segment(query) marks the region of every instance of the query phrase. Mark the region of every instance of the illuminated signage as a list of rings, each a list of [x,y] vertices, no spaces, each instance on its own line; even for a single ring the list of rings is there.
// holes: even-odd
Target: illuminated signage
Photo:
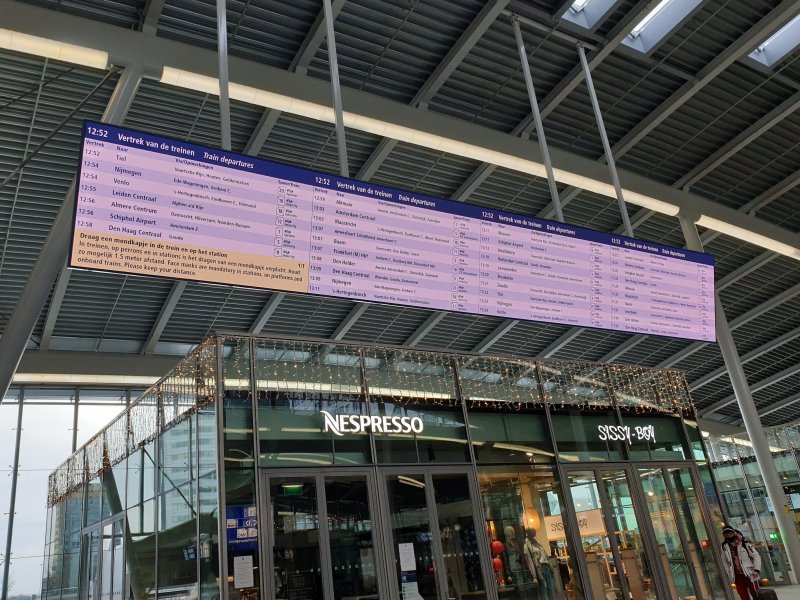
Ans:
[[[85,124],[69,263],[70,267],[285,291],[438,310],[709,341],[715,341],[714,266],[709,255],[535,218],[379,186],[89,121]]]
[[[598,425],[598,438],[602,441],[626,441],[630,444],[636,441],[656,442],[654,425],[648,425],[631,427],[623,425]]]
[[[368,429],[375,433],[402,434],[421,433],[425,427],[421,418],[404,416],[376,416],[345,414],[333,415],[326,411],[320,411],[324,418],[324,432],[331,432],[338,436],[342,436],[346,433],[355,434],[365,433]]]

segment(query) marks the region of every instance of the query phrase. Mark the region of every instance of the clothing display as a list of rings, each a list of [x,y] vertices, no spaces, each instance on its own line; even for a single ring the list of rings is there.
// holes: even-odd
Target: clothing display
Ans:
[[[544,547],[532,536],[526,537],[523,550],[526,564],[532,575],[534,582],[539,586],[540,598],[548,600],[554,600],[554,579],[549,557]]]

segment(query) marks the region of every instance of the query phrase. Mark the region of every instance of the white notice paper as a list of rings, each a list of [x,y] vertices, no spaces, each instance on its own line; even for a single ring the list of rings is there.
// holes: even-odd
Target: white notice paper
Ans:
[[[416,564],[413,543],[402,543],[398,545],[398,550],[400,566],[400,571],[416,571]]]
[[[234,573],[234,587],[238,589],[254,587],[253,566],[253,557],[249,555],[245,556],[234,557],[233,561]]]

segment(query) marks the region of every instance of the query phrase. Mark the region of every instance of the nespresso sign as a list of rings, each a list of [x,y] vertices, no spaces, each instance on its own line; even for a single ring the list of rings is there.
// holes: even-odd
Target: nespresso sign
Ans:
[[[326,411],[320,411],[324,418],[324,432],[331,432],[338,436],[346,434],[358,434],[370,431],[374,433],[399,434],[421,433],[425,425],[420,417],[376,416],[345,414],[332,415]]]

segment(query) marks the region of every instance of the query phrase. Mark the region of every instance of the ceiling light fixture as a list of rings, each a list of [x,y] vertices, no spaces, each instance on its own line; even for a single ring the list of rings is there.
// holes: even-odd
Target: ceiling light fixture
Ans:
[[[764,235],[759,234],[753,231],[743,227],[705,215],[701,215],[697,221],[697,225],[705,228],[710,229],[775,252],[796,259],[800,259],[800,249],[784,243]]]
[[[15,373],[12,380],[12,385],[44,385],[99,386],[105,385],[112,386],[149,386],[155,384],[160,377],[150,376],[120,375],[65,374],[51,373]]]
[[[29,54],[99,69],[106,69],[108,65],[108,53],[106,52],[26,34],[6,29],[0,29],[0,48]]]
[[[649,24],[673,1],[671,0],[663,0],[652,10],[631,30],[630,35],[632,37],[638,37],[647,26]]]
[[[373,118],[344,111],[344,126],[381,137],[385,137],[491,164],[542,178],[546,177],[544,164],[487,148]],[[329,123],[335,122],[335,113],[332,107],[306,101],[240,84],[229,83],[229,98]],[[218,94],[218,82],[216,78],[165,66],[159,82],[205,93]],[[555,178],[561,183],[612,198],[616,198],[616,192],[613,185],[558,168],[554,172]],[[626,201],[669,216],[677,216],[679,207],[650,196],[629,190],[624,190]]]

